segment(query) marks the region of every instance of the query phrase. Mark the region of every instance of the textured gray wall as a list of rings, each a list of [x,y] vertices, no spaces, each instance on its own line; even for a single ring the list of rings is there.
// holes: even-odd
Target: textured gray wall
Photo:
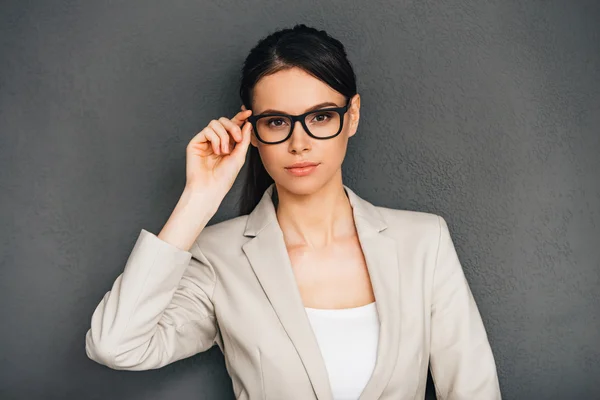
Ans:
[[[447,219],[467,276],[482,313],[496,358],[504,399],[599,399],[600,395],[600,9],[599,1],[434,1],[285,1],[235,2],[163,1],[94,2],[3,1],[0,6],[0,322],[0,399],[232,399],[231,384],[218,348],[151,372],[116,372],[86,359],[83,340],[94,308],[119,274],[142,227],[157,233],[174,207],[185,181],[185,145],[212,118],[238,112],[237,73],[247,52],[259,38],[273,30],[302,22],[326,29],[345,43],[357,73],[363,108],[359,133],[352,139],[344,169],[345,182],[370,201],[383,206],[437,212]],[[211,223],[234,216],[239,180]]]

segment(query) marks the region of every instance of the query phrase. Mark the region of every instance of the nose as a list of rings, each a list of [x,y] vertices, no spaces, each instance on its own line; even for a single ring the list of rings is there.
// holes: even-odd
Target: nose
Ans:
[[[306,150],[310,148],[310,142],[311,138],[305,130],[300,121],[295,121],[292,129],[292,134],[289,140],[289,150],[292,152],[300,152]]]

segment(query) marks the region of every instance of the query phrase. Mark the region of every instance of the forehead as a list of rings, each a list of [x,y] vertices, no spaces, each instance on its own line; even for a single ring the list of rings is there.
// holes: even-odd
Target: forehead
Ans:
[[[264,77],[259,80],[255,86],[253,92],[253,114],[257,114],[267,109],[278,109],[292,114],[301,113],[308,108],[316,104],[328,101],[332,101],[342,103],[345,98],[342,94],[332,89],[330,86],[299,68],[290,68]]]

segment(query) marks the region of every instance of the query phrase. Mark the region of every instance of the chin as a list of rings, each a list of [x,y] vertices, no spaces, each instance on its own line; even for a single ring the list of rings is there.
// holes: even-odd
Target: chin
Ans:
[[[283,188],[286,191],[292,194],[301,196],[305,195],[309,195],[319,191],[322,187],[326,185],[327,181],[320,179],[316,176],[297,178],[287,176],[276,181],[276,184]]]

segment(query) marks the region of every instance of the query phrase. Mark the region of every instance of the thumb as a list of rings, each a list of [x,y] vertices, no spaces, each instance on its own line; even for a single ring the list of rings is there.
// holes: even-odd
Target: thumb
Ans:
[[[245,160],[245,155],[249,145],[251,136],[251,130],[252,126],[250,122],[246,122],[243,126],[241,131],[242,135],[242,139],[241,142],[237,143],[235,147],[231,152],[230,155],[236,158],[236,159],[241,158],[243,163]]]

